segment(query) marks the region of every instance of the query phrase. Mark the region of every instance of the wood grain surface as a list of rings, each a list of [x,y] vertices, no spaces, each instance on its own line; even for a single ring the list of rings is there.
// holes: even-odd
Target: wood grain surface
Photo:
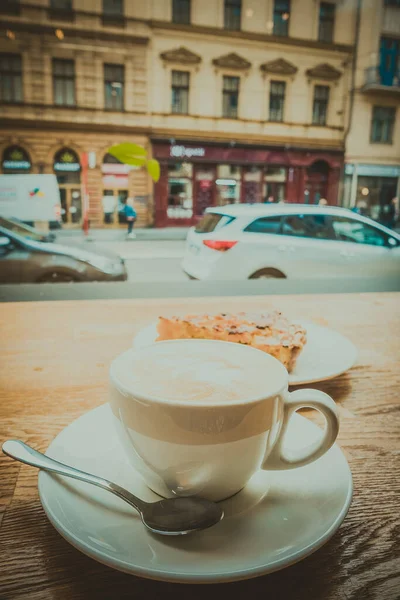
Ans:
[[[75,550],[50,525],[42,509],[37,493],[37,470],[0,455],[0,600],[57,600],[155,598],[198,599],[209,595],[220,598],[223,592],[245,597],[291,600],[394,600],[400,598],[400,402],[400,293],[351,294],[268,297],[90,301],[52,302],[3,304],[0,313],[1,337],[0,443],[9,438],[20,438],[42,451],[63,428],[85,412],[107,401],[108,366],[113,357],[130,346],[135,333],[160,315],[264,309],[268,306],[278,307],[290,316],[298,316],[333,328],[349,337],[359,349],[359,361],[351,371],[333,380],[314,385],[333,396],[339,407],[341,418],[339,442],[348,459],[354,477],[354,498],[348,515],[338,532],[324,547],[303,561],[282,571],[253,580],[221,585],[202,586],[170,584],[146,580],[120,573],[98,563]]]

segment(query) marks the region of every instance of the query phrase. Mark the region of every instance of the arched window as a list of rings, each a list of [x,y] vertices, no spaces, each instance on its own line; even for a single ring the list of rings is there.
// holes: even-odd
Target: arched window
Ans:
[[[105,164],[122,164],[117,158],[112,155],[108,153],[106,153],[104,157],[103,162]]]
[[[69,148],[63,148],[56,153],[54,157],[54,171],[57,177],[59,184],[73,184],[80,183],[80,177],[81,167],[79,158],[76,152]]]
[[[308,169],[308,173],[311,174],[318,174],[322,176],[324,176],[328,175],[329,171],[329,165],[326,161],[322,160],[318,160],[311,164],[311,165]]]
[[[31,169],[31,160],[29,155],[21,146],[13,145],[6,148],[3,153],[2,162],[2,170],[4,174],[25,174],[30,173]]]

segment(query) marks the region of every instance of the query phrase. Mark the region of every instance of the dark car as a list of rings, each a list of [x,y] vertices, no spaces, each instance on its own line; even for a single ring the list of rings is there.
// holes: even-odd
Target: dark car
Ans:
[[[0,226],[0,283],[35,283],[58,282],[117,281],[126,281],[127,273],[123,259],[118,256],[106,256],[75,247],[70,247],[57,244],[38,242],[23,237]]]
[[[11,217],[6,218],[4,217],[0,217],[0,226],[23,237],[36,241],[45,242],[54,242],[56,238],[56,234],[49,232],[43,232],[38,230],[31,226],[26,224],[18,219]]]

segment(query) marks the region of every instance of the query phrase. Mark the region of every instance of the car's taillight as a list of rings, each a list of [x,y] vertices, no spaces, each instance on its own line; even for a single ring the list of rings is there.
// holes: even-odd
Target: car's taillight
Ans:
[[[224,252],[230,249],[237,244],[237,241],[229,241],[209,240],[203,240],[203,244],[208,247],[215,250],[219,251]]]

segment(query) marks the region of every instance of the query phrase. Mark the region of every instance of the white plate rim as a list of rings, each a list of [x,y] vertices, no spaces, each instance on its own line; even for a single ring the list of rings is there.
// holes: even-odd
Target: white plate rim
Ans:
[[[294,551],[292,556],[279,558],[267,565],[260,565],[253,568],[249,567],[232,573],[223,574],[219,573],[209,574],[171,572],[167,570],[134,566],[126,561],[108,556],[106,561],[103,554],[77,537],[74,533],[68,532],[58,518],[54,516],[47,501],[45,492],[46,480],[43,475],[51,476],[51,474],[39,472],[38,481],[39,497],[45,513],[50,522],[56,530],[65,540],[82,553],[102,564],[128,574],[142,577],[146,579],[174,583],[191,584],[207,584],[226,583],[250,579],[281,570],[303,560],[318,550],[336,533],[346,517],[350,507],[353,495],[353,481],[351,471],[345,456],[336,443],[334,445],[341,454],[344,460],[343,468],[347,470],[347,494],[342,507],[331,526],[317,539],[300,550]],[[51,456],[51,447],[56,444],[57,435],[45,452]],[[62,433],[78,420],[89,413],[86,413],[65,427],[58,435]],[[103,405],[87,412],[92,412],[104,408]],[[300,415],[295,414],[294,418],[306,419]],[[314,427],[318,427],[307,419]]]

